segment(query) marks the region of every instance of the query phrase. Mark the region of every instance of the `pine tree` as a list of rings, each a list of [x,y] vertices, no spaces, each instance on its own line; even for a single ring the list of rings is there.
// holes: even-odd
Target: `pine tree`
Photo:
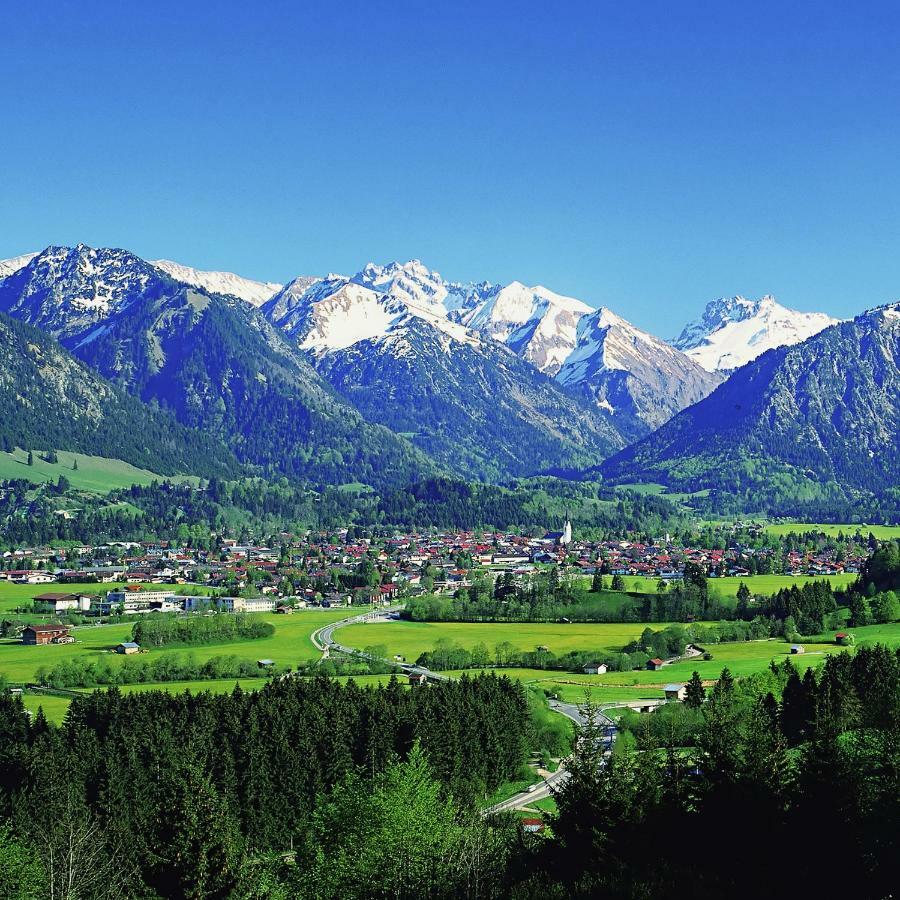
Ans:
[[[33,452],[29,449],[27,456],[27,465],[29,466],[33,466],[34,464],[34,459]]]
[[[685,701],[686,705],[695,709],[699,709],[705,700],[706,692],[698,672],[694,671],[687,685]]]

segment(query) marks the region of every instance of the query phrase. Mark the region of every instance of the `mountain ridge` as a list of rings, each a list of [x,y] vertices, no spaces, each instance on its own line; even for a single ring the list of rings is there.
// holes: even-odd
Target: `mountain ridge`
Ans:
[[[686,325],[679,336],[670,342],[709,372],[730,372],[751,361],[767,350],[780,346],[790,346],[803,341],[839,321],[823,313],[810,313],[793,310],[781,305],[770,294],[753,301],[737,294],[729,298],[719,298],[709,302],[700,318]]]

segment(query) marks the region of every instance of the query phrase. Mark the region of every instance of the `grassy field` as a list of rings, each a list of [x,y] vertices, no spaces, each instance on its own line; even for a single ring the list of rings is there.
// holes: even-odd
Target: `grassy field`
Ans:
[[[42,584],[14,584],[0,580],[0,612],[11,612],[21,607],[30,607],[32,598],[43,593],[52,592],[77,593],[105,595],[107,591],[120,588],[124,583],[80,583],[62,584],[58,583]],[[212,593],[214,589],[201,586],[157,585],[148,585],[149,588],[160,587],[173,590],[177,594],[181,589],[192,592]],[[40,617],[35,615],[34,620],[48,620],[48,616]]]
[[[103,595],[108,591],[121,587],[122,583],[100,584],[96,583],[50,584],[13,584],[2,580],[0,584],[0,612],[10,612],[20,607],[30,607],[33,597],[43,593],[50,592],[78,593]]]
[[[900,647],[900,622],[872,625],[853,628],[848,627],[843,629],[853,635],[857,644],[868,644],[881,643],[894,648]],[[815,636],[810,640],[829,640],[833,638],[833,632],[828,632]]]
[[[480,643],[485,643],[492,652],[497,644],[507,641],[519,650],[533,650],[538,646],[545,646],[558,655],[573,649],[618,651],[625,643],[638,638],[644,626],[638,623],[432,623],[399,621],[383,622],[376,621],[364,624],[349,625],[339,631],[336,636],[341,643],[353,647],[385,645],[389,653],[403,655],[408,660],[415,660],[423,651],[433,649],[438,640],[448,639],[465,648],[470,649]]]
[[[182,681],[161,683],[123,685],[118,688],[123,694],[140,693],[155,690],[177,693],[190,690],[194,693],[208,691],[215,694],[224,693],[231,693],[238,684],[245,691],[260,690],[267,682],[266,678],[250,679],[231,679],[196,681]],[[62,723],[71,703],[71,698],[35,693],[26,693],[23,697],[24,706],[35,715],[41,706],[47,719],[56,723]],[[340,682],[345,682],[351,679],[358,685],[362,687],[386,684],[390,679],[390,675],[366,675],[364,676],[342,676],[335,679]]]
[[[663,685],[673,682],[683,683],[689,680],[693,671],[697,671],[705,681],[714,681],[726,665],[735,677],[743,677],[766,669],[772,661],[780,662],[790,655],[789,644],[779,640],[763,641],[724,643],[712,646],[713,660],[697,659],[665,665],[660,671],[643,670],[628,672],[617,672],[598,675],[534,669],[490,669],[486,671],[503,674],[558,695],[564,701],[576,703],[583,702],[588,691],[593,702],[606,703],[638,701],[646,699],[663,699]],[[823,663],[826,654],[842,651],[834,642],[828,643],[804,642],[805,654],[791,657],[800,670]]]
[[[696,669],[704,680],[714,681],[726,665],[737,678],[765,670],[772,661],[779,662],[790,657],[801,670],[822,664],[827,655],[844,649],[835,644],[833,631],[826,634],[803,639],[804,654],[791,656],[789,644],[779,639],[712,644],[708,648],[713,657],[709,662],[700,658],[669,664],[659,671],[646,670],[611,673],[597,676],[535,669],[493,668],[488,670],[549,690],[572,702],[581,702],[588,687],[597,703],[663,698],[662,686],[671,682],[687,682]],[[411,660],[443,638],[467,648],[483,642],[492,652],[496,644],[507,641],[520,649],[530,649],[543,644],[558,654],[572,649],[618,651],[628,642],[638,637],[645,626],[641,624],[549,624],[376,622],[371,624],[347,626],[339,632],[341,642],[353,646],[384,644],[390,653],[401,653]],[[900,647],[900,623],[851,629],[858,643],[880,642]],[[649,626],[656,629],[666,627],[661,622]],[[462,672],[450,672],[456,677]]]
[[[39,708],[43,708],[45,717],[50,721],[56,723],[62,723],[71,702],[68,698],[49,695],[28,693],[22,697],[26,709],[36,714]]]
[[[291,616],[275,616],[258,613],[277,628],[273,637],[188,648],[161,649],[152,651],[146,656],[171,653],[192,653],[200,663],[214,656],[233,655],[254,661],[261,658],[270,658],[280,665],[295,665],[300,661],[314,659],[319,655],[310,638],[310,634],[319,627],[347,615],[343,610],[312,610],[295,613]],[[34,679],[36,670],[42,665],[51,666],[60,661],[77,657],[96,657],[102,654],[107,658],[122,661],[124,657],[108,653],[117,643],[130,639],[132,622],[122,624],[78,627],[73,632],[77,643],[64,645],[26,646],[11,640],[0,641],[0,673],[12,682],[26,682]]]
[[[27,450],[18,449],[9,453],[0,453],[0,479],[24,479],[35,483],[56,482],[62,474],[74,488],[102,495],[117,488],[127,487],[133,484],[147,485],[156,480],[163,480],[162,476],[119,460],[64,451],[57,451],[58,464],[46,463],[40,456],[43,451],[33,450],[33,466],[27,466]],[[72,470],[75,459],[78,464],[78,470]]]
[[[773,594],[783,588],[819,580],[828,580],[835,589],[843,588],[853,583],[858,577],[852,574],[821,576],[802,575],[796,577],[788,575],[760,575],[740,577],[709,578],[708,583],[711,592],[723,598],[734,598],[741,583],[745,583],[753,594],[765,596]],[[626,590],[636,592],[655,593],[658,579],[638,576],[624,576]]]
[[[841,533],[847,536],[854,535],[858,532],[866,538],[871,532],[876,539],[883,540],[900,538],[900,526],[870,525],[841,524],[801,523],[782,523],[769,525],[765,529],[767,533],[778,536],[815,531],[834,537]]]

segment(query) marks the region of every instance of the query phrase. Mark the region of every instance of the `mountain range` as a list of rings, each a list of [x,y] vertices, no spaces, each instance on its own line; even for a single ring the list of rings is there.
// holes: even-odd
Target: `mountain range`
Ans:
[[[852,495],[863,491],[879,495],[900,485],[900,304],[873,309],[849,321],[834,324],[799,344],[771,349],[737,371],[708,397],[680,413],[651,435],[610,458],[600,466],[600,472],[610,479],[657,481],[679,491],[713,490],[745,497],[748,508],[761,499],[766,502]]]
[[[784,465],[795,475],[806,463],[850,484],[851,474],[838,449],[838,428],[824,456],[809,443],[825,445],[825,435],[804,418],[823,398],[806,397],[807,381],[792,382],[781,366],[793,372],[800,355],[836,331],[857,326],[821,314],[790,311],[770,297],[717,299],[671,343],[652,337],[606,307],[598,309],[538,285],[449,281],[417,260],[367,265],[353,275],[300,275],[285,284],[247,279],[228,272],[208,272],[165,260],[147,262],[126,250],[52,247],[0,263],[0,312],[40,330],[80,369],[69,369],[72,379],[88,371],[99,383],[213,443],[221,463],[321,484],[399,485],[442,473],[486,481],[589,470],[617,480],[657,480],[692,491],[711,480],[724,460],[766,457],[768,467]],[[844,358],[844,385],[849,380],[868,357],[850,354]],[[883,484],[869,463],[859,485]],[[765,408],[749,425],[747,409]],[[794,408],[784,398],[794,390]]]
[[[305,358],[247,302],[175,280],[151,264],[123,250],[94,249],[80,245],[74,248],[50,247],[30,260],[27,265],[0,281],[0,310],[49,334],[91,369],[143,402],[169,411],[181,424],[218,438],[245,464],[260,472],[273,472],[324,483],[403,484],[436,470],[434,464],[389,430],[367,422],[317,375]]]

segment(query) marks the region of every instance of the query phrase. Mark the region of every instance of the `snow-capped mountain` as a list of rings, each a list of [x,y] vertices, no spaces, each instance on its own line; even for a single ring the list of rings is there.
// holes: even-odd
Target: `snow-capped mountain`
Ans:
[[[359,342],[381,338],[402,329],[412,319],[420,319],[455,342],[478,343],[478,338],[463,327],[447,318],[446,311],[441,302],[446,293],[439,292],[440,300],[403,276],[380,280],[366,277],[375,273],[375,267],[370,265],[352,278],[333,274],[321,279],[302,277],[293,280],[260,308],[265,316],[294,340],[301,349],[319,354],[326,352],[345,349]],[[377,284],[387,287],[390,293],[375,288]]]
[[[630,481],[645,480],[664,483],[677,490],[697,491],[707,489],[750,498],[751,509],[779,507],[797,509],[798,497],[805,497],[813,504],[843,502],[864,492],[895,489],[900,461],[900,304],[894,303],[838,323],[797,344],[772,349],[734,372],[714,393],[672,419],[650,437],[632,445],[600,466],[604,476]]]
[[[721,378],[705,371],[679,351],[635,327],[607,309],[596,311],[580,300],[516,281],[507,285],[449,282],[417,260],[379,265],[371,262],[353,276],[330,275],[323,279],[301,277],[288,284],[261,308],[266,318],[293,339],[333,384],[338,371],[342,382],[335,385],[349,397],[353,392],[347,372],[367,383],[360,357],[365,354],[411,354],[433,349],[434,341],[421,340],[425,325],[447,354],[463,345],[502,348],[545,376],[554,377],[558,385],[600,417],[613,417],[619,439],[640,437],[713,389]],[[340,366],[327,357],[353,349],[353,366]],[[415,323],[419,339],[411,342],[398,339]],[[494,365],[504,358],[491,350]],[[473,384],[485,379],[472,375]]]
[[[771,296],[767,295],[759,299],[753,300],[738,296],[710,301],[701,318],[685,327],[681,334],[671,343],[708,371],[729,372],[746,364],[768,350],[781,346],[791,346],[802,342],[838,321],[823,313],[809,313],[792,310],[781,305]]]
[[[418,260],[410,260],[404,263],[394,262],[384,265],[369,263],[351,279],[356,283],[404,300],[408,306],[422,308],[458,319],[476,307],[493,292],[498,289],[487,282],[477,283],[446,282],[438,272],[429,269]]]
[[[154,403],[171,412],[182,424],[222,440],[243,463],[276,469],[286,475],[323,483],[342,483],[349,478],[369,484],[405,484],[437,468],[399,436],[363,420],[357,410],[337,396],[296,348],[252,306],[243,300],[178,281],[142,259],[123,250],[96,249],[80,245],[74,248],[49,247],[22,269],[0,282],[0,310],[53,336],[83,363],[142,401]]]
[[[485,301],[481,293],[498,294],[492,286],[450,284],[417,261],[381,266],[370,264],[352,277],[331,274],[324,279],[296,278],[261,308],[262,313],[294,341],[326,379],[368,419],[411,437],[415,444],[455,471],[478,478],[497,479],[585,465],[625,443],[602,410],[573,396],[503,343],[461,323],[452,313],[477,311]]]
[[[0,261],[0,279],[2,279],[26,266],[37,254],[35,253],[29,253],[6,259]]]
[[[479,303],[459,316],[460,320],[469,327],[505,344],[520,356],[545,373],[555,375],[575,348],[577,324],[580,318],[592,311],[591,307],[577,299],[557,294],[541,286],[529,287],[515,280],[508,285],[485,292]]]
[[[631,439],[659,426],[681,410],[703,398],[717,386],[722,376],[707,372],[683,353],[644,331],[603,307],[579,318],[574,349],[566,358],[556,377],[561,384],[586,396],[613,416],[623,434]]]
[[[94,331],[109,317],[139,300],[149,286],[160,277],[158,271],[145,261],[124,250],[116,249],[96,249],[80,244],[73,248],[50,247],[30,259],[27,264],[4,278],[0,310],[35,326],[61,340]]]
[[[230,272],[210,271],[203,271],[168,260],[154,260],[152,264],[176,280],[213,292],[235,296],[255,306],[261,306],[283,287],[280,283],[254,281]]]

